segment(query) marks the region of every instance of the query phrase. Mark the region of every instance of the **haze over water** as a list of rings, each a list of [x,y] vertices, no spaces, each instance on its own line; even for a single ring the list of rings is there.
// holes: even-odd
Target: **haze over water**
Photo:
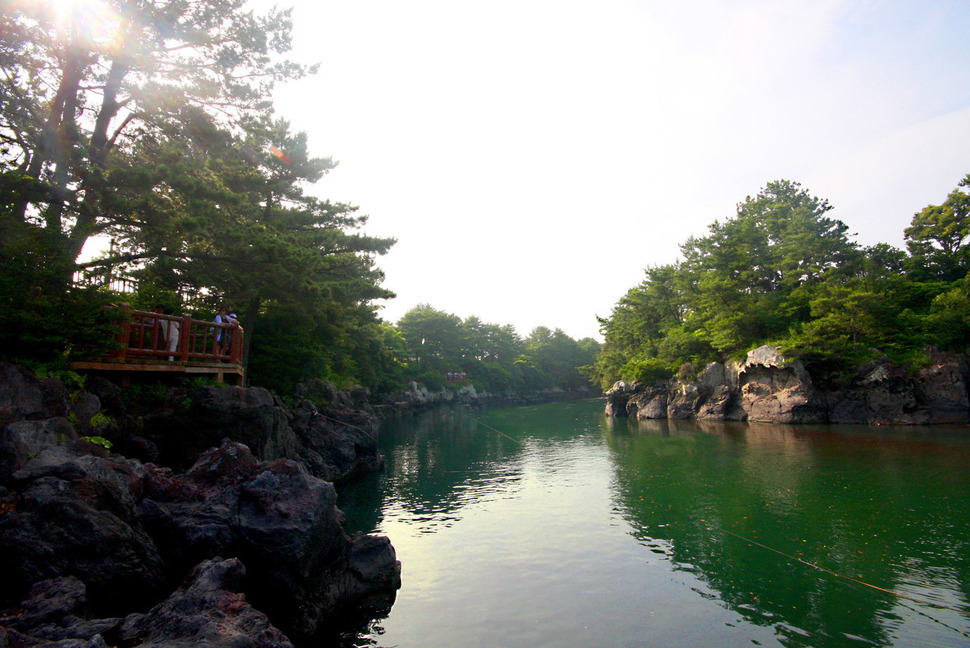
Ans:
[[[388,617],[372,623],[356,644],[429,648],[436,646],[967,646],[970,640],[970,431],[966,428],[885,429],[864,427],[768,426],[661,421],[642,423],[606,419],[600,401],[478,412],[442,410],[386,427],[381,440],[388,463],[385,473],[340,494],[352,528],[388,534],[403,565],[403,586]]]

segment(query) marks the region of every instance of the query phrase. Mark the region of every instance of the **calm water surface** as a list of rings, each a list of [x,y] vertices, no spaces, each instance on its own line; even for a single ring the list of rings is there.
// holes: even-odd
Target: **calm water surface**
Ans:
[[[790,646],[837,647],[849,646],[970,647],[970,428],[884,428],[612,421],[604,416],[601,400],[480,412],[444,409],[388,426],[381,432],[387,471],[339,494],[351,529],[389,535],[403,565],[403,585],[387,618],[377,620],[347,645],[399,646],[403,648],[585,646],[674,647]]]

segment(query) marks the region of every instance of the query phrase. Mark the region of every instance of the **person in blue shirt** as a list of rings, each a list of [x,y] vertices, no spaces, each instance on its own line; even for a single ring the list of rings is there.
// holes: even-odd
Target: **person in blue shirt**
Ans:
[[[231,340],[232,330],[218,327],[215,332],[215,349],[216,355],[220,355],[224,353],[228,353],[231,345]],[[215,323],[222,323],[237,324],[237,321],[233,315],[227,315],[227,309],[223,306],[215,318]]]

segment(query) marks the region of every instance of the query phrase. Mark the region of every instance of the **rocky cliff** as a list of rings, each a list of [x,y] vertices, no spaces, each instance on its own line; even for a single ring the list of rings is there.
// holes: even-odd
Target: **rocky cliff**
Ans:
[[[365,409],[354,409],[351,395],[309,394],[290,409],[264,390],[218,387],[165,391],[147,412],[125,403],[114,386],[93,380],[91,391],[70,393],[57,379],[40,381],[15,366],[0,365],[0,587],[0,646],[153,646],[157,645],[282,646],[313,641],[350,617],[386,613],[400,584],[400,566],[386,537],[346,534],[333,483],[380,465],[374,434],[377,419]],[[80,436],[97,432],[116,441],[111,453]]]
[[[783,423],[810,423],[904,425],[970,423],[969,371],[966,357],[961,354],[933,353],[929,364],[911,373],[884,360],[874,361],[862,367],[838,390],[826,390],[817,387],[801,363],[784,358],[775,347],[765,346],[748,352],[746,361],[739,365],[710,363],[694,381],[649,385],[619,382],[606,394],[606,414],[616,417],[689,419]]]

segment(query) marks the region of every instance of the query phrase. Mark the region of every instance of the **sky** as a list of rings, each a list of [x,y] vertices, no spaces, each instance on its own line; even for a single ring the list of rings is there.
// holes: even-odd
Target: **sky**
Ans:
[[[735,215],[737,204],[775,179],[793,180],[835,207],[828,215],[847,223],[856,243],[903,245],[903,231],[921,208],[942,202],[970,170],[970,5],[967,0],[489,0],[280,0],[279,7],[294,7],[294,59],[322,64],[317,75],[279,87],[274,97],[278,115],[308,134],[311,153],[339,163],[310,193],[356,206],[369,217],[365,233],[398,239],[391,251],[377,260],[396,299],[381,302],[380,317],[392,323],[419,304],[493,324],[512,324],[522,337],[538,326],[561,329],[574,338],[600,337],[598,317],[608,317],[620,297],[643,280],[645,267],[678,261],[682,242]]]

